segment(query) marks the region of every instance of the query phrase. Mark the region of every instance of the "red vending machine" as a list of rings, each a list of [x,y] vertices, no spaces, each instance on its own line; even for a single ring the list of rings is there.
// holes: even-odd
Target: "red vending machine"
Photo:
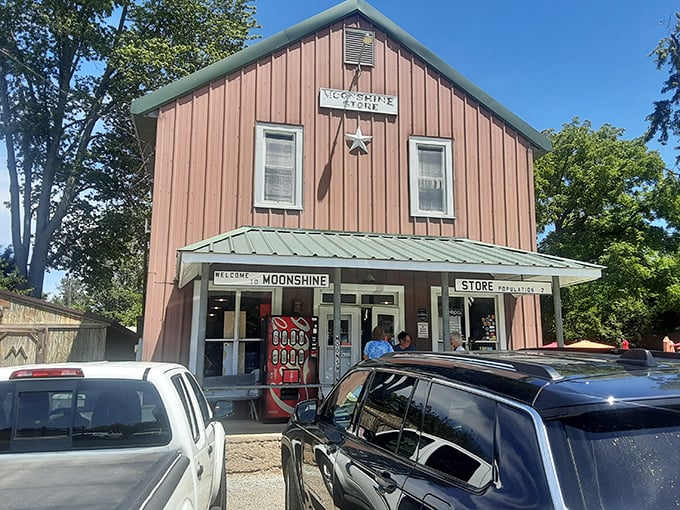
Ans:
[[[318,388],[287,387],[288,385],[307,384],[318,384],[318,317],[271,316],[266,321],[264,372],[266,376],[266,384],[273,386],[267,389],[261,399],[261,416],[263,420],[286,419],[293,413],[295,405],[300,401],[317,397]]]

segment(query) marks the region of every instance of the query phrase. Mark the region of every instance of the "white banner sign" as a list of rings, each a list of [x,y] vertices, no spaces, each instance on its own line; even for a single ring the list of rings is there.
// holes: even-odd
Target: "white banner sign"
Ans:
[[[392,115],[398,115],[398,97],[388,95],[359,92],[335,89],[321,88],[319,95],[319,107],[377,113]]]
[[[457,292],[491,293],[528,294],[551,294],[552,290],[552,284],[544,282],[511,281],[499,280],[458,279],[457,279],[456,278],[454,286]]]
[[[214,271],[213,283],[216,285],[233,286],[257,286],[280,287],[318,287],[322,288],[329,287],[329,275],[323,274],[272,273],[240,271]]]

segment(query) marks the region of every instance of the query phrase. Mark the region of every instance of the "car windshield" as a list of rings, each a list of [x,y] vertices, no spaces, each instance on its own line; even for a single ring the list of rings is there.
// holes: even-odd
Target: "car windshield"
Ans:
[[[662,404],[656,403],[652,407],[648,404],[627,404],[623,407],[614,405],[605,410],[601,409],[546,422],[558,476],[567,507],[588,509],[655,508],[676,508],[680,506],[680,472],[675,455],[680,449],[680,406],[677,402]]]

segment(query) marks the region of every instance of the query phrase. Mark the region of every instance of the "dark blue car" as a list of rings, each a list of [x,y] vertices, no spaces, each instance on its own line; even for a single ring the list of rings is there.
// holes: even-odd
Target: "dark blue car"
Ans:
[[[350,370],[323,402],[309,401],[299,403],[282,437],[282,463],[286,486],[286,510],[313,509],[421,510],[522,508],[527,509],[662,509],[680,507],[680,472],[676,460],[680,445],[680,355],[642,350],[602,353],[539,349],[502,352],[453,353],[400,352],[360,363]]]

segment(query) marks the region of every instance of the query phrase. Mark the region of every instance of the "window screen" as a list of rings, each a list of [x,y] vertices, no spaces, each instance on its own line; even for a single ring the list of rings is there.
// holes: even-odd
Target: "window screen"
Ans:
[[[264,195],[265,201],[290,203],[294,203],[295,175],[295,138],[293,134],[273,133],[265,133],[265,176]]]
[[[411,209],[411,216],[438,217],[454,217],[453,196],[453,168],[452,141],[448,139],[443,139],[419,137],[410,137],[409,142],[409,162]]]
[[[446,208],[444,165],[443,148],[439,147],[423,146],[418,146],[418,170],[419,174],[418,181],[419,207],[422,211],[430,211],[445,212]]]
[[[302,209],[302,174],[303,152],[303,128],[299,126],[294,126],[270,124],[257,124],[256,130],[255,174],[254,187],[255,194],[254,203],[255,207],[281,208],[286,209]]]

